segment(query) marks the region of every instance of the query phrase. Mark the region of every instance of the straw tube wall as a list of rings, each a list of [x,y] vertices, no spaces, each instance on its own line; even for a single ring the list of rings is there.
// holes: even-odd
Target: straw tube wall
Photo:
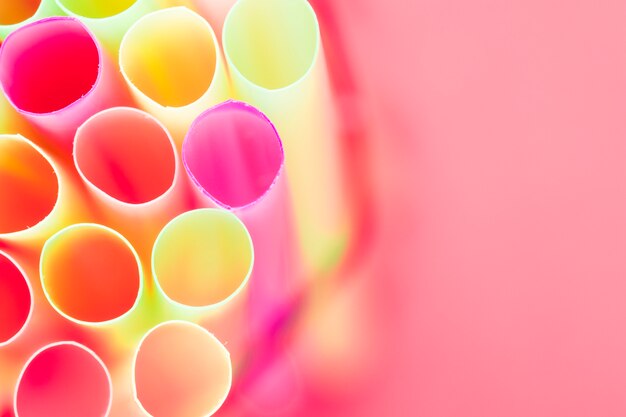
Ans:
[[[314,11],[306,0],[269,0],[261,2],[253,0],[241,0],[233,6],[226,19],[223,31],[223,46],[236,97],[253,104],[267,114],[275,124],[285,146],[286,164],[303,254],[310,271],[315,273],[327,271],[335,265],[346,248],[350,224],[340,165],[339,146],[318,24]]]
[[[92,0],[88,1],[80,0],[55,0],[58,6],[65,14],[78,18],[86,24],[95,34],[103,45],[111,55],[117,56],[121,39],[130,26],[142,16],[150,12],[155,10],[157,6],[154,0]]]
[[[217,40],[212,28],[206,20],[196,13],[184,7],[174,7],[153,12],[140,19],[128,30],[121,43],[119,55],[120,69],[140,106],[157,117],[167,126],[179,145],[187,129],[195,117],[205,109],[225,99],[227,95],[227,80]]]
[[[297,256],[294,250],[295,234],[283,166],[284,158],[282,143],[271,121],[257,109],[243,102],[227,101],[203,112],[193,123],[185,139],[182,152],[185,168],[207,204],[212,204],[232,211],[243,221],[251,235],[255,253],[255,264],[247,292],[247,328],[251,328],[253,334],[260,334],[290,302],[301,284]]]
[[[0,2],[0,40],[5,38],[11,32],[22,26],[42,18],[60,14],[62,14],[61,10],[56,6],[55,0],[11,0]]]

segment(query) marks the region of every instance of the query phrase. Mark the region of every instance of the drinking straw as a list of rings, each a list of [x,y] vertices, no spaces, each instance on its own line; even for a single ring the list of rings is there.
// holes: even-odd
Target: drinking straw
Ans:
[[[128,29],[134,23],[142,16],[156,9],[157,6],[155,0],[56,0],[57,5],[66,14],[78,18],[86,24],[94,33],[100,41],[112,55],[116,56],[118,52],[120,43],[122,38]]]
[[[18,379],[14,396],[14,412],[16,417],[68,417],[107,416],[111,406],[112,388],[110,374],[103,362],[93,351],[78,343],[70,341],[65,341],[49,344],[36,351],[27,362]]]
[[[138,255],[129,242],[119,233],[107,227],[96,224],[77,224],[62,229],[47,240],[41,253],[40,268],[41,284],[46,298],[55,310],[70,321],[86,325],[95,325],[108,324],[127,316],[137,306],[142,289],[143,274]]]
[[[219,209],[208,208],[189,211],[176,217],[163,228],[155,240],[151,259],[152,271],[155,282],[164,297],[175,305],[184,309],[213,308],[226,303],[238,294],[247,282],[252,269],[254,255],[252,241],[244,224],[231,212]]]
[[[26,327],[31,317],[32,313],[33,302],[32,289],[26,274],[23,270],[9,255],[4,252],[0,251],[0,318],[0,347],[7,345],[16,339],[23,331]]]
[[[86,26],[77,19],[70,17],[52,17],[33,22],[18,29],[10,34],[0,48],[0,83],[9,102],[26,118],[60,143],[70,147],[76,128],[90,116],[102,109],[123,103],[128,99],[127,94],[116,70]]]
[[[58,172],[51,160],[42,150],[27,139],[19,135],[0,135],[0,237],[12,236],[19,233],[24,234],[35,234],[43,228],[42,223],[51,223],[43,220],[50,219],[58,204],[61,185]]]
[[[0,40],[5,38],[9,33],[26,24],[45,17],[61,14],[61,10],[56,5],[55,0],[5,0],[0,3]]]
[[[201,326],[183,321],[169,321],[154,327],[142,339],[136,352],[133,364],[133,387],[136,400],[140,407],[153,417],[193,417],[212,416],[221,406],[227,397],[232,384],[232,367],[229,352],[217,338]]]
[[[125,207],[152,206],[165,199],[172,193],[178,173],[179,165],[175,146],[167,129],[156,119],[143,111],[128,107],[116,107],[101,111],[92,116],[79,127],[75,136],[73,153],[75,165],[79,174],[90,190],[109,203]]]
[[[255,263],[248,293],[248,322],[245,327],[254,329],[266,325],[275,312],[281,310],[295,292],[298,278],[294,233],[291,216],[291,207],[283,173],[284,157],[282,143],[271,121],[257,109],[243,102],[227,101],[203,112],[192,124],[183,144],[183,163],[189,175],[208,203],[232,210],[245,224],[251,236],[255,253]]]
[[[274,122],[285,146],[287,169],[301,245],[308,268],[313,273],[326,272],[340,259],[346,247],[350,227],[340,163],[336,125],[317,19],[309,3],[304,0],[240,0],[232,8],[226,18],[222,35],[225,58],[230,71],[235,96],[259,108]]]
[[[217,41],[213,30],[206,20],[196,13],[184,7],[174,7],[153,12],[141,18],[128,30],[121,43],[119,57],[120,69],[131,90],[141,107],[163,121],[179,144],[193,119],[205,109],[225,99],[227,94],[227,81]]]

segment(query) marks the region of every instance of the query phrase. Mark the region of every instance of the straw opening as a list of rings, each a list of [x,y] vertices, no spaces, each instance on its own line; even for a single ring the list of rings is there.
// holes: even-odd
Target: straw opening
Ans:
[[[9,35],[0,49],[0,82],[8,98],[16,108],[24,112],[36,114],[44,114],[62,110],[80,99],[92,90],[100,74],[100,57],[98,48],[93,37],[83,24],[72,18],[55,17],[34,22],[19,29]]]

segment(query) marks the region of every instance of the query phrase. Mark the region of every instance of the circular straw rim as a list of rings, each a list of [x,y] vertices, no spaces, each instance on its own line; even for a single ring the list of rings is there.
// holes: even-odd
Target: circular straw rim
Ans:
[[[144,278],[143,267],[139,256],[135,249],[125,236],[117,231],[107,226],[95,223],[78,223],[66,227],[58,231],[48,238],[44,244],[40,254],[39,271],[41,287],[45,297],[48,302],[56,312],[66,319],[77,324],[90,327],[104,327],[121,321],[131,315],[138,307],[144,288]],[[52,299],[49,294],[45,282],[45,276],[43,272],[43,258],[50,244],[60,236],[69,230],[79,228],[91,228],[100,229],[112,234],[118,238],[128,247],[135,258],[137,264],[139,275],[139,285],[134,303],[127,311],[115,318],[108,320],[94,322],[77,319],[72,317],[60,309]]]
[[[34,353],[31,355],[22,368],[16,383],[13,396],[13,410],[15,414],[15,417],[19,417],[17,405],[17,398],[19,387],[27,368],[38,355],[47,350],[59,346],[67,345],[76,347],[88,353],[92,357],[93,357],[103,370],[108,381],[109,391],[107,407],[103,417],[109,416],[112,407],[113,395],[113,388],[111,374],[109,369],[103,361],[93,350],[78,342],[72,341],[58,341],[56,342],[49,343],[40,348]]]
[[[227,39],[227,34],[230,28],[233,23],[231,21],[236,10],[248,1],[255,1],[253,0],[238,0],[230,9],[225,18],[222,30],[222,42],[224,55],[230,71],[236,74],[256,89],[266,92],[281,92],[300,84],[312,73],[319,58],[321,50],[321,33],[318,19],[315,11],[309,1],[299,0],[305,4],[306,9],[314,23],[315,33],[315,46],[313,50],[312,59],[306,71],[296,80],[284,86],[276,88],[269,88],[253,82],[250,78],[244,75],[232,59],[229,53],[229,49]]]
[[[0,341],[0,347],[6,346],[14,341],[25,332],[26,329],[32,318],[34,310],[34,295],[32,285],[28,276],[20,264],[10,255],[4,251],[0,249],[0,256],[3,256],[11,262],[17,269],[21,274],[27,286],[29,294],[30,300],[29,307],[29,311],[26,319],[20,328],[12,337],[7,340],[3,342]]]
[[[175,188],[181,171],[177,148],[169,129],[157,118],[145,111],[137,108],[125,106],[116,106],[99,111],[91,116],[77,128],[74,138],[72,148],[72,159],[80,178],[92,188],[96,194],[101,196],[112,202],[127,208],[141,208],[153,205],[168,198]],[[105,113],[111,112],[122,111],[120,110],[133,112],[150,119],[164,131],[172,148],[174,159],[174,173],[171,184],[165,191],[155,198],[146,202],[136,203],[131,203],[120,200],[110,195],[94,184],[85,176],[83,171],[78,163],[76,150],[78,139],[82,130],[94,119]]]
[[[138,396],[136,380],[136,364],[139,352],[148,336],[158,329],[166,326],[175,324],[189,326],[206,333],[220,348],[226,354],[229,372],[228,387],[223,398],[218,403],[210,412],[202,417],[209,417],[215,414],[223,405],[228,397],[232,388],[233,374],[233,367],[230,352],[222,342],[211,332],[198,324],[184,320],[168,320],[158,324],[149,329],[142,337],[138,343],[133,356],[131,368],[131,382],[134,401],[140,407],[141,411],[151,416],[151,415],[145,408],[139,399]]]
[[[48,219],[50,219],[60,206],[61,196],[64,191],[64,186],[61,180],[59,168],[48,154],[31,140],[19,134],[0,134],[0,141],[5,140],[12,140],[24,142],[41,155],[48,163],[52,169],[57,181],[57,197],[54,205],[48,214],[32,226],[16,231],[4,233],[0,233],[0,238],[12,238],[21,236],[28,234],[36,233]]]
[[[151,270],[155,286],[161,295],[168,302],[184,311],[193,312],[211,311],[223,306],[228,303],[240,294],[247,285],[252,273],[255,262],[255,253],[253,241],[249,231],[241,219],[231,211],[220,208],[199,208],[182,213],[171,220],[160,230],[154,242],[151,252],[150,258]],[[208,305],[196,306],[188,305],[172,299],[163,289],[159,281],[155,265],[155,251],[158,244],[166,230],[181,219],[198,213],[199,212],[214,212],[227,214],[237,221],[245,232],[250,249],[250,265],[245,277],[236,289],[229,295],[222,300]]]
[[[9,102],[19,113],[32,117],[38,117],[56,115],[62,112],[71,110],[81,104],[86,98],[92,94],[101,82],[103,75],[103,63],[105,59],[102,47],[93,32],[78,18],[70,16],[52,16],[31,22],[11,32],[5,39],[0,46],[0,63],[2,60],[2,56],[10,38],[21,31],[26,30],[35,26],[45,24],[52,21],[68,21],[76,23],[84,30],[91,39],[98,53],[98,65],[97,76],[93,84],[89,90],[74,101],[59,109],[48,112],[34,112],[22,109],[15,104],[13,100],[7,92],[2,82],[0,80],[0,89]]]
[[[248,103],[232,99],[228,100],[213,106],[203,112],[195,118],[188,130],[183,141],[181,153],[183,165],[186,172],[196,187],[207,197],[214,203],[220,207],[230,211],[235,210],[244,210],[258,203],[275,187],[282,175],[284,175],[285,157],[284,145],[276,128],[272,121],[261,111]],[[279,145],[281,157],[280,165],[271,183],[261,195],[250,202],[240,206],[232,206],[224,203],[214,196],[202,186],[200,182],[193,173],[188,166],[186,152],[188,148],[190,133],[202,119],[207,116],[213,111],[223,107],[235,104],[240,108],[244,108],[250,110],[257,115],[270,126]]]
[[[151,106],[166,110],[184,110],[190,108],[195,105],[208,95],[214,87],[216,83],[216,77],[220,63],[220,46],[211,24],[198,13],[185,6],[176,6],[161,9],[148,13],[136,20],[128,29],[122,38],[120,43],[118,57],[118,65],[120,72],[126,83],[135,94],[139,94],[142,100],[146,100]],[[123,62],[123,50],[126,45],[130,33],[145,20],[147,20],[159,14],[165,14],[172,11],[183,12],[202,23],[208,30],[211,36],[215,51],[215,65],[211,77],[211,81],[205,91],[194,101],[181,106],[167,106],[160,103],[155,100],[138,88],[128,75],[124,68]]]

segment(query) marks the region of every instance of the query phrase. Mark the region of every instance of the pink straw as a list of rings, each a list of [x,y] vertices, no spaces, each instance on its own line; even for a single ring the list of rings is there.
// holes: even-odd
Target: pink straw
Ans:
[[[18,380],[16,389],[14,406],[16,417],[68,417],[107,416],[110,409],[111,403],[111,380],[110,375],[103,362],[93,352],[82,345],[74,342],[60,342],[48,345],[36,352],[26,364]]]
[[[104,54],[92,33],[77,19],[70,17],[51,17],[28,24],[11,33],[0,47],[0,83],[10,103],[31,122],[63,142],[71,144],[76,128],[90,116],[100,110],[125,101],[128,97],[121,81],[112,64]]]

